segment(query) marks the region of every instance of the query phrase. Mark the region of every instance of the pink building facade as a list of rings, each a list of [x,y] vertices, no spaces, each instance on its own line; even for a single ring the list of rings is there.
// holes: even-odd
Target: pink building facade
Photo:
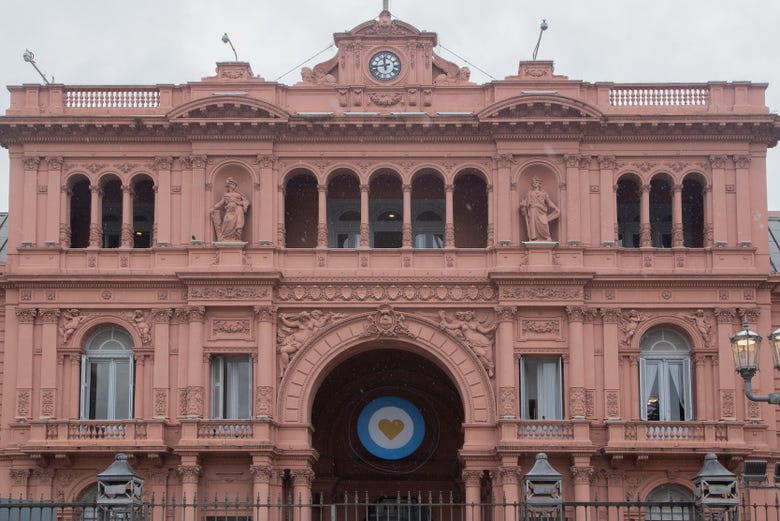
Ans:
[[[778,459],[778,408],[745,400],[728,343],[746,314],[752,329],[764,335],[780,325],[780,279],[769,271],[765,153],[780,137],[780,120],[764,106],[765,84],[714,82],[688,85],[588,83],[555,74],[551,61],[520,62],[518,75],[481,85],[470,82],[469,72],[435,54],[436,34],[419,30],[384,13],[334,38],[339,51],[331,60],[301,71],[301,81],[289,87],[255,76],[247,62],[218,63],[216,76],[181,85],[125,86],[26,85],[11,87],[11,105],[0,120],[0,142],[11,156],[8,258],[2,282],[2,407],[0,411],[0,495],[85,497],[116,452],[125,452],[154,495],[338,498],[355,490],[377,497],[400,490],[432,490],[475,504],[493,497],[521,498],[521,479],[541,451],[563,475],[564,495],[576,501],[642,499],[687,493],[707,451],[737,473],[746,458]],[[764,394],[776,387],[768,351],[753,387]]]

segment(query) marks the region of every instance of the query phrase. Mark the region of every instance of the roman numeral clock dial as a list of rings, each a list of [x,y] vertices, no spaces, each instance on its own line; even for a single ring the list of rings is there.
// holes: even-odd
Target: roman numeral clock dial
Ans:
[[[401,68],[401,62],[398,56],[392,52],[388,51],[380,51],[373,55],[369,62],[369,69],[372,75],[377,79],[381,81],[389,81],[394,79],[400,74]]]

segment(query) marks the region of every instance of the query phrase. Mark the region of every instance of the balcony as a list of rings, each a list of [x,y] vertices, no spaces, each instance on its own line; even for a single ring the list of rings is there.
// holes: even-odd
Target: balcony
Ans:
[[[188,418],[181,420],[181,437],[178,441],[177,448],[184,448],[201,451],[244,451],[250,448],[256,449],[264,445],[271,446],[271,420],[266,418],[258,419],[233,420],[229,419],[208,419]]]
[[[742,452],[748,450],[759,450],[766,447],[766,424],[759,423],[744,424],[740,422],[693,421],[683,422],[609,421],[607,425],[608,440],[606,450],[610,453],[652,453],[700,450],[731,452]]]
[[[530,452],[543,450],[549,452],[579,450],[588,450],[593,448],[590,430],[590,421],[582,419],[570,420],[525,420],[503,419],[499,422],[501,430],[501,450],[519,449]]]

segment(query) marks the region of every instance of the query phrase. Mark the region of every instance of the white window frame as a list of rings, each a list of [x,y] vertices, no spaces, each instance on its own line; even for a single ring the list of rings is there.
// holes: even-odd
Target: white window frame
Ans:
[[[82,355],[81,374],[81,390],[80,419],[85,420],[121,420],[132,419],[134,408],[134,361],[133,346],[124,344],[118,339],[114,337],[115,332],[121,331],[128,340],[132,338],[127,332],[117,326],[109,326],[99,330],[91,336],[86,346],[86,353]],[[103,397],[106,401],[106,418],[98,418],[92,409],[90,400],[92,384],[92,365],[108,365],[107,396]],[[120,415],[117,410],[117,399],[121,393],[127,393],[128,407],[127,415]],[[120,364],[128,364],[128,381],[123,384],[118,372]],[[100,345],[94,345],[98,338],[107,330],[111,330],[111,338],[107,339]],[[122,344],[122,347],[114,346],[105,346],[110,342],[114,344]]]
[[[684,337],[672,329],[662,328],[650,330],[644,335],[640,344],[642,349],[639,360],[639,373],[641,417],[643,421],[692,421],[694,417],[692,387],[692,376],[690,358],[690,348]],[[652,397],[648,388],[653,383],[648,377],[652,371],[658,377],[658,420],[648,420],[648,402]],[[683,400],[684,417],[678,420],[672,418],[672,404],[670,399],[673,385]],[[673,368],[678,368],[682,381],[675,382],[672,372]],[[648,335],[661,336],[649,344]],[[670,349],[664,346],[674,346]],[[678,341],[679,345],[672,340]]]
[[[224,356],[219,355],[211,357],[211,418],[216,419],[251,419],[252,411],[253,363],[251,356],[247,355]],[[239,397],[242,392],[248,393],[248,398],[245,412],[240,410],[240,401]],[[248,369],[247,382],[241,382],[241,366],[245,364]]]
[[[528,356],[520,358],[520,378],[521,418],[525,420],[563,420],[563,395],[562,362],[560,356]],[[531,417],[531,412],[529,403],[530,395],[529,384],[532,380],[535,385],[536,391],[533,399],[537,399],[536,410],[536,418]],[[533,360],[536,364],[535,374],[529,374],[528,363]],[[550,376],[555,379],[552,383],[548,381]],[[540,391],[547,388],[546,394]]]

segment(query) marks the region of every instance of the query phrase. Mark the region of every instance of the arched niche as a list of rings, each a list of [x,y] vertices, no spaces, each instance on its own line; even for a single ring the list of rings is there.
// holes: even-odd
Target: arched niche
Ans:
[[[212,216],[212,209],[223,200],[228,189],[228,179],[235,182],[234,190],[241,194],[249,204],[244,214],[244,222],[240,240],[246,242],[253,242],[253,210],[252,206],[254,185],[254,178],[247,166],[239,163],[227,163],[216,168],[211,178],[212,188],[212,194],[210,204],[208,209],[210,221],[210,232],[215,241],[220,240],[217,234]],[[223,205],[219,210],[221,220],[226,215],[226,209]]]
[[[517,189],[520,201],[519,206],[521,226],[521,241],[549,240],[563,243],[564,239],[561,235],[561,207],[559,183],[561,177],[550,165],[540,162],[533,162],[522,168],[517,179]],[[542,201],[547,208],[549,235],[549,239],[538,235],[539,231],[535,233],[529,233],[529,223],[531,212],[527,210],[524,215],[522,209],[524,204],[528,203],[529,194],[532,190],[535,178],[539,180],[541,189],[546,192],[549,199],[547,202]],[[529,215],[528,220],[525,216]]]

